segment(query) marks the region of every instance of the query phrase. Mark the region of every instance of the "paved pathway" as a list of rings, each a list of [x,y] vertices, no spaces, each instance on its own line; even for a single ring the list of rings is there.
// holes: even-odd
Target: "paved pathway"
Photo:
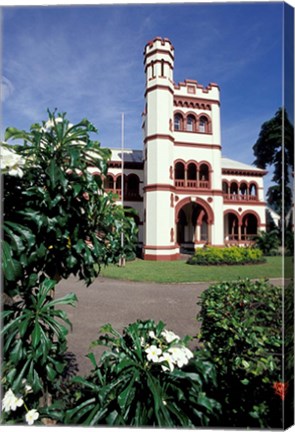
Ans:
[[[99,277],[88,288],[81,282],[74,278],[61,281],[56,288],[56,299],[70,292],[75,292],[79,300],[76,308],[68,306],[63,307],[73,325],[73,329],[68,336],[68,342],[69,350],[75,354],[79,365],[79,375],[88,374],[91,368],[91,363],[85,356],[89,351],[89,346],[92,341],[98,338],[98,330],[106,323],[111,323],[116,330],[120,331],[127,325],[139,319],[152,319],[156,321],[162,320],[167,324],[167,328],[182,337],[186,335],[195,336],[199,329],[199,323],[195,320],[199,308],[196,304],[202,291],[208,287],[209,283],[163,284],[115,280]],[[98,358],[104,349],[99,347],[94,350]],[[197,345],[195,339],[191,343],[191,348]],[[279,284],[277,279],[274,283]]]

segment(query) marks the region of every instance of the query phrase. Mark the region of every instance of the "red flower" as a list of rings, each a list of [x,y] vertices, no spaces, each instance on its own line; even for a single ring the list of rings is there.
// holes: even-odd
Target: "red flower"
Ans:
[[[279,396],[282,399],[280,400],[284,400],[287,392],[288,387],[288,383],[279,382],[275,382],[273,385],[274,391],[275,389],[275,394]]]

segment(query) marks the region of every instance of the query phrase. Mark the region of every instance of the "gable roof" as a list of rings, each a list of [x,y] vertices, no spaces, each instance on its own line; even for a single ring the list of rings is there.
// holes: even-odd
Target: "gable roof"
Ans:
[[[221,159],[221,163],[222,173],[227,173],[227,174],[240,172],[244,174],[248,173],[256,175],[261,176],[265,175],[268,172],[264,170],[251,165],[247,164],[234,160],[230,159],[231,158],[222,157]]]

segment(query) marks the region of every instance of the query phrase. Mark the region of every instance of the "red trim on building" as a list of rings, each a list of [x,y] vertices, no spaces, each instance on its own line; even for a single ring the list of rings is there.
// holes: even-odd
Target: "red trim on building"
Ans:
[[[174,94],[172,88],[166,85],[161,85],[157,84],[147,88],[145,92],[145,98],[149,92],[156,90],[164,90],[169,91],[172,95]]]
[[[197,96],[192,96],[192,94],[190,93],[191,96],[187,96],[174,94],[174,106],[179,107],[190,108],[208,110],[206,111],[211,111],[212,109],[212,105],[216,105],[220,106],[220,101],[217,99],[202,99]]]
[[[259,171],[244,169],[226,168],[222,168],[222,174],[235,175],[242,175],[259,176],[263,176],[267,174],[269,172],[264,170]]]
[[[235,205],[249,205],[260,206],[264,206],[267,204],[264,202],[258,201],[258,197],[257,200],[236,200],[224,199],[224,203],[226,204]],[[237,194],[236,196],[238,196]]]
[[[174,261],[178,259],[179,259],[180,255],[179,253],[168,255],[162,255],[150,254],[146,254],[144,251],[143,255],[143,259],[145,260],[156,261]]]
[[[156,140],[157,139],[161,139],[168,140],[174,143],[174,139],[171,135],[161,134],[153,134],[155,135],[150,135],[145,137],[144,141],[145,145],[148,141]]]
[[[208,224],[210,225],[214,223],[214,213],[211,207],[207,202],[202,199],[198,197],[194,200],[191,199],[191,197],[186,197],[177,203],[175,207],[175,222],[177,225],[178,219],[178,215],[180,211],[185,205],[190,203],[194,203],[198,204],[204,208],[207,213],[208,219]]]
[[[192,188],[176,187],[174,185],[164,184],[149,184],[151,185],[146,185],[144,188],[144,192],[164,191],[175,192],[175,193],[189,195],[196,199],[196,195],[202,195],[223,196],[223,195],[222,191],[218,190],[209,189],[196,189]],[[251,203],[253,206],[253,201]],[[177,200],[177,196],[175,199]],[[229,202],[232,203],[232,201]],[[236,203],[239,204],[241,203]]]
[[[155,60],[150,63],[146,64],[145,69],[145,74],[147,71],[148,67],[151,67],[153,63],[154,64],[159,63],[161,64],[164,63],[170,67],[172,69],[174,69],[174,67],[171,63],[164,59],[157,59]],[[163,76],[159,76],[162,77],[163,79]],[[154,78],[156,78],[155,76]],[[167,78],[166,76],[165,78]]]
[[[215,144],[211,144],[193,143],[189,143],[177,141],[175,141],[174,144],[175,146],[179,146],[181,147],[185,146],[186,147],[203,148],[207,148],[213,150],[213,149],[220,150],[222,149],[221,145]],[[177,132],[179,131],[174,131]],[[211,134],[206,134],[209,135]]]

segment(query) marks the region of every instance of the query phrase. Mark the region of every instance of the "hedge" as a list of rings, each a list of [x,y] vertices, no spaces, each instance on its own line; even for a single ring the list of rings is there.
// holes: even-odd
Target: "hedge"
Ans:
[[[230,265],[253,264],[262,263],[266,262],[266,261],[261,250],[255,248],[249,247],[240,247],[236,246],[226,247],[223,248],[210,246],[206,246],[200,249],[196,249],[195,254],[188,259],[187,263],[193,265],[223,265],[221,264]]]

